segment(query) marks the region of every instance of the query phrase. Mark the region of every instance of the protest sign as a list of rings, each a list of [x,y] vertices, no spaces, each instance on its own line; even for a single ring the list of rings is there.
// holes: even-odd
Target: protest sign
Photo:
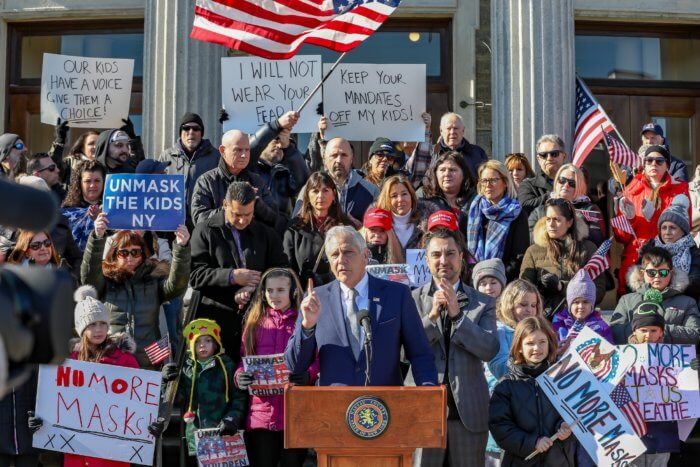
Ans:
[[[39,366],[36,408],[36,416],[43,420],[43,425],[33,436],[33,447],[41,449],[63,452],[144,465],[153,465],[155,439],[147,432],[147,426],[157,418],[160,395],[161,376],[159,372],[73,360],[66,360],[62,366],[44,365]]]
[[[260,355],[246,356],[242,357],[244,365],[244,371],[252,373],[254,379],[253,383],[249,386],[249,393],[252,395],[264,396],[279,395],[284,393],[284,387],[288,383],[289,372],[284,361],[284,354],[276,354],[272,355]]]
[[[406,249],[406,259],[409,269],[409,278],[411,287],[419,287],[431,281],[432,277],[428,266],[426,254],[424,249]]]
[[[178,226],[185,223],[185,188],[183,175],[119,174],[108,174],[105,182],[103,198],[103,211],[108,214],[109,228],[114,230],[127,229],[166,231],[175,231]]]
[[[426,107],[426,71],[425,64],[339,64],[323,85],[323,96],[324,114],[328,119],[328,127],[324,135],[326,139],[338,137],[354,140],[372,141],[379,137],[384,137],[398,141],[425,141],[425,126],[421,117]],[[324,74],[330,69],[331,64],[324,64]]]
[[[123,124],[122,119],[128,118],[134,63],[133,59],[99,58],[72,56],[44,53],[43,60],[41,86],[41,122],[55,126],[58,118],[69,122],[69,127],[112,128],[120,128]]]
[[[232,436],[221,436],[218,429],[209,429],[195,430],[194,434],[197,451],[197,459],[199,467],[237,467],[248,466],[249,462],[243,438],[240,432]]]
[[[376,265],[368,265],[366,268],[367,273],[379,278],[401,283],[406,285],[410,285],[409,272],[409,268],[408,264],[378,264]]]
[[[225,57],[221,59],[222,87],[222,103],[229,116],[228,120],[224,122],[224,132],[234,128],[249,133],[255,133],[261,126],[278,118],[288,111],[297,110],[322,78],[322,60],[320,55],[294,56],[287,60],[268,60],[257,57]],[[322,94],[318,92],[310,99],[305,112],[300,113],[300,118],[294,127],[294,133],[316,133],[319,116],[315,111],[322,98]]]
[[[690,368],[690,361],[697,355],[694,345],[664,344],[645,344],[620,346],[624,351],[636,353],[636,361],[625,377],[625,385],[632,398],[639,404],[645,421],[663,421],[692,419],[700,417],[700,391],[697,371]]]
[[[556,363],[538,377],[537,381],[545,394],[562,417],[571,427],[574,434],[596,465],[626,465],[646,451],[646,447],[623,414],[613,402],[601,384],[576,352],[568,352]]]

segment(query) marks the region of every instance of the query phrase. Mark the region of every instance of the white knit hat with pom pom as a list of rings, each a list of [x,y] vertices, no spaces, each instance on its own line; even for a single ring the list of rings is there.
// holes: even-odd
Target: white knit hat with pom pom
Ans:
[[[95,288],[89,285],[85,285],[78,288],[74,294],[74,299],[77,303],[74,314],[74,323],[77,334],[81,336],[86,327],[91,324],[99,321],[109,323],[110,319],[109,312],[101,301],[97,300],[97,292]]]

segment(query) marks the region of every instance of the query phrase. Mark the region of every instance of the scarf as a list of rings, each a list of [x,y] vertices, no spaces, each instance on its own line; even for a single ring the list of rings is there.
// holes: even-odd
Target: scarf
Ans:
[[[487,259],[502,258],[505,241],[512,221],[523,211],[520,203],[515,199],[505,196],[496,205],[492,204],[484,197],[480,195],[475,198],[470,207],[468,215],[468,226],[467,230],[468,248],[477,262]],[[484,220],[488,222],[485,233],[483,228]]]
[[[672,257],[672,265],[674,269],[679,269],[689,274],[691,263],[691,257],[690,248],[696,246],[695,242],[690,234],[686,234],[677,241],[676,242],[667,244],[663,243],[659,236],[654,238],[654,246],[660,247],[668,251]]]

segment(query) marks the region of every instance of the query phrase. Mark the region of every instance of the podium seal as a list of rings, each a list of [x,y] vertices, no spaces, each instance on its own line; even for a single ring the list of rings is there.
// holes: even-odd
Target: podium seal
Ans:
[[[352,433],[361,438],[366,439],[371,439],[380,436],[387,428],[389,421],[389,413],[387,408],[383,401],[377,397],[373,396],[361,396],[352,401],[347,410],[346,415],[346,422]]]

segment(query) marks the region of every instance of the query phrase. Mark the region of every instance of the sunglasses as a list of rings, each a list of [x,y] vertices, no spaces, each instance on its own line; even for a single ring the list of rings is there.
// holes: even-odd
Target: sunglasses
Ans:
[[[181,128],[181,130],[186,132],[189,131],[201,132],[202,130],[202,128],[200,126],[196,125],[183,125]]]
[[[13,147],[15,148],[13,149],[21,150],[25,148],[25,145],[21,142],[16,142]]]
[[[558,150],[552,150],[554,151],[545,152],[541,152],[537,154],[540,158],[544,159],[549,158],[557,158],[564,151]]]
[[[646,165],[651,165],[652,163],[656,165],[662,165],[666,163],[666,159],[662,157],[646,157],[644,161]]]
[[[392,153],[386,152],[376,152],[378,153],[374,153],[373,155],[379,158],[389,159],[392,160],[394,159],[394,155]]]
[[[52,172],[56,170],[57,167],[56,164],[51,164],[48,166],[37,170],[37,172],[42,172],[47,170]]]
[[[501,182],[502,178],[485,178],[479,180],[479,183],[484,186],[489,185],[496,185],[500,180]]]
[[[48,248],[52,246],[52,244],[51,240],[47,239],[43,241],[31,242],[28,247],[32,250],[36,251],[42,248],[43,247]]]
[[[645,268],[647,269],[643,269],[647,276],[654,278],[658,275],[662,278],[663,278],[667,277],[670,271],[669,269],[651,269]]]
[[[566,177],[561,176],[558,178],[558,182],[561,186],[562,185],[568,184],[570,188],[576,188],[576,181],[573,179],[566,178]]]
[[[132,257],[136,257],[141,256],[142,252],[142,248],[134,248],[132,249],[121,249],[117,250],[117,253],[116,253],[119,258],[127,258],[130,254]]]

